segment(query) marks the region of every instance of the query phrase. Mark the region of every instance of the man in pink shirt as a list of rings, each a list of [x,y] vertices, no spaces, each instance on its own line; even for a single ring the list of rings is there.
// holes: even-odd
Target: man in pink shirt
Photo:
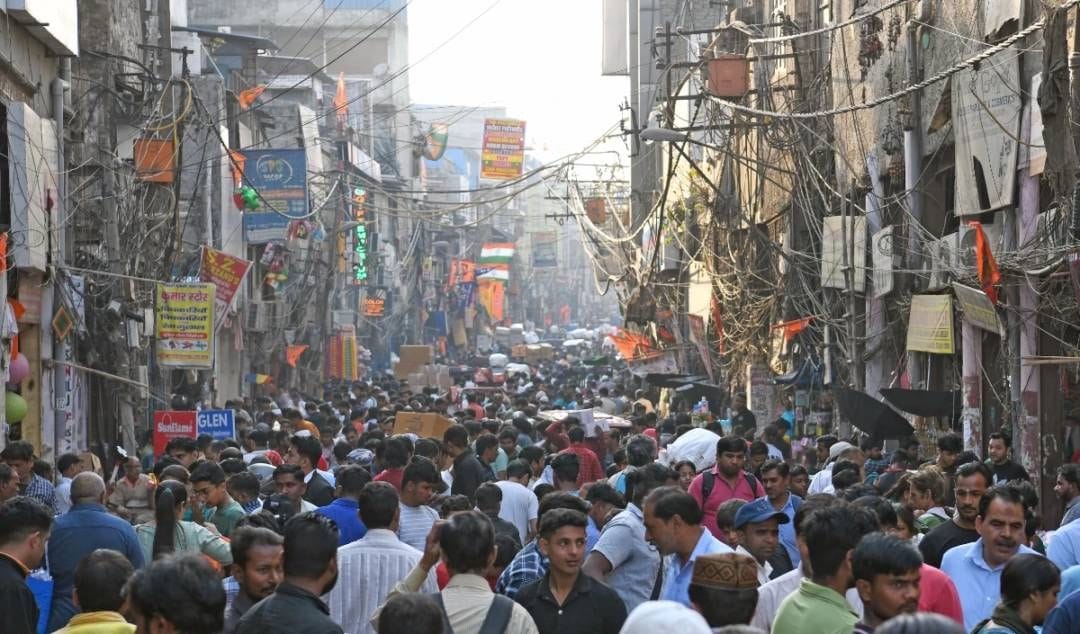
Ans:
[[[719,539],[721,534],[716,522],[716,513],[720,505],[731,499],[741,499],[749,501],[765,495],[764,487],[754,476],[743,469],[746,457],[746,444],[743,439],[736,437],[724,437],[717,440],[716,453],[716,466],[696,476],[689,486],[689,493],[704,511],[704,524],[714,536]]]

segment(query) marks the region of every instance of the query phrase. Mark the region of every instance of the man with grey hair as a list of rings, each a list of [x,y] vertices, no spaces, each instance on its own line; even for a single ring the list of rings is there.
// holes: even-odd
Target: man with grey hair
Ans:
[[[106,489],[103,479],[94,472],[83,472],[74,477],[71,484],[71,511],[55,520],[47,547],[47,557],[49,569],[54,581],[53,598],[47,631],[52,631],[64,626],[79,611],[72,598],[76,565],[85,557],[97,549],[110,549],[125,555],[136,569],[141,568],[145,561],[134,530],[129,523],[109,513],[104,506]]]

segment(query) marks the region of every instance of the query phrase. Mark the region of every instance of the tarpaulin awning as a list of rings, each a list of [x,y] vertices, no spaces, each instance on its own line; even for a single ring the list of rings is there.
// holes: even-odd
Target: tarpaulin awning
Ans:
[[[774,378],[775,385],[790,385],[796,387],[809,387],[822,384],[822,379],[820,371],[814,366],[810,360],[805,360],[797,369]]]
[[[852,425],[871,436],[880,439],[905,437],[913,434],[914,430],[907,420],[886,404],[877,400],[865,393],[844,388],[835,388],[834,391],[841,416],[850,421]]]
[[[930,416],[954,418],[959,415],[962,407],[961,393],[957,391],[940,391],[894,388],[880,389],[881,394],[891,405],[904,412],[919,416]]]

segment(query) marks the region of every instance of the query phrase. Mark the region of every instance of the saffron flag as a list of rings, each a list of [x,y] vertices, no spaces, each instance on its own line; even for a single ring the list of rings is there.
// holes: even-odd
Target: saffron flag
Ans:
[[[624,360],[631,360],[643,358],[656,354],[657,350],[648,337],[644,335],[623,329],[619,329],[618,331],[610,336],[617,351]]]
[[[338,76],[336,92],[332,102],[339,124],[344,126],[346,122],[348,114],[348,99],[343,71]]]
[[[990,248],[989,243],[980,222],[974,221],[968,223],[975,233],[976,241],[976,267],[980,285],[983,290],[994,305],[998,304],[997,287],[1001,282],[1002,276]]]
[[[504,317],[504,308],[505,286],[499,282],[486,280],[481,280],[478,286],[478,303],[482,306],[489,316],[492,322],[501,322]]]
[[[773,326],[773,329],[783,329],[785,340],[790,341],[793,337],[806,329],[811,321],[813,317],[807,317],[781,323]]]
[[[291,345],[286,348],[286,360],[289,366],[296,368],[299,357],[308,349],[309,345]]]
[[[241,110],[248,110],[254,102],[266,89],[266,85],[261,84],[242,91],[237,96],[237,100],[240,106]]]

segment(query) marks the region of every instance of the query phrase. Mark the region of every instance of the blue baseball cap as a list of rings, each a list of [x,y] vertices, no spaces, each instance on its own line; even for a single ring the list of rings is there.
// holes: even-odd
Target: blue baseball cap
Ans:
[[[734,525],[736,529],[740,528],[749,523],[758,523],[775,518],[779,524],[789,523],[790,519],[785,513],[775,510],[768,498],[762,497],[749,502],[741,507],[736,515]]]

